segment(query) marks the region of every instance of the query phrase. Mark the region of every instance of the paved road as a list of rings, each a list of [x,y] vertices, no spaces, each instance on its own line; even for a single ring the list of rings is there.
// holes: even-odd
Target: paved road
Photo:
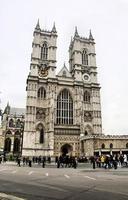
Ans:
[[[82,166],[76,169],[68,168],[60,168],[58,169],[53,166],[49,166],[45,168],[37,167],[31,167],[33,168],[25,167],[18,167],[13,164],[2,164],[0,167],[0,193],[8,194],[13,196],[12,198],[14,200],[14,196],[18,197],[23,199],[32,200],[56,200],[60,199],[65,200],[91,200],[89,199],[98,200],[128,200],[128,168],[119,168],[116,170],[112,169],[110,170],[100,169],[92,170],[90,167],[86,168]],[[10,197],[5,199],[12,199]]]

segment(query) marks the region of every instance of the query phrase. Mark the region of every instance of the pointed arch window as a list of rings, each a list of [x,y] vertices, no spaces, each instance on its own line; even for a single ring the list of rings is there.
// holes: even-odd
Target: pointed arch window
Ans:
[[[85,103],[90,103],[90,93],[87,91],[85,91],[84,94],[84,99],[83,99]]]
[[[102,149],[105,149],[105,145],[104,142],[101,146]]]
[[[44,130],[42,128],[40,131],[40,144],[43,144],[44,142]]]
[[[16,154],[16,152],[20,152],[20,139],[16,138],[14,140],[14,146],[13,150]]]
[[[11,150],[11,139],[10,138],[6,138],[5,141],[4,151],[6,152],[10,152]]]
[[[61,91],[57,98],[57,124],[73,124],[73,101],[71,96],[68,90],[67,89],[63,89],[65,90]]]
[[[82,52],[82,64],[84,65],[88,65],[88,55],[86,50],[84,49]]]
[[[15,134],[16,138],[18,136],[20,136],[20,132],[18,131],[16,131]]]
[[[21,124],[20,119],[17,119],[16,124],[16,128],[20,128],[21,126]]]
[[[12,135],[12,133],[9,129],[6,133],[6,135]]]
[[[14,123],[13,119],[10,119],[9,122],[9,127],[14,127]]]
[[[44,43],[41,48],[41,59],[43,60],[47,60],[48,56],[48,48],[47,43]]]
[[[87,136],[88,134],[88,133],[85,129],[85,134],[83,135]]]
[[[41,99],[46,99],[46,91],[42,86],[40,89],[39,87],[38,94],[38,98]]]
[[[110,144],[110,148],[112,149],[113,148],[113,144],[111,142]]]

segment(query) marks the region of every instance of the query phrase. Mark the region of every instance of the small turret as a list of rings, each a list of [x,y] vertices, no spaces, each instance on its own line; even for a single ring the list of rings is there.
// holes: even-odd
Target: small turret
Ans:
[[[53,27],[51,32],[56,33],[57,33],[55,25],[55,23],[54,21]]]
[[[75,32],[74,37],[79,37],[79,35],[77,29],[77,25],[75,28]]]
[[[35,29],[40,31],[41,30],[40,27],[39,23],[39,19],[38,18],[37,24],[35,28]]]
[[[94,40],[93,36],[92,35],[91,30],[90,28],[89,36],[89,40]]]
[[[8,101],[6,108],[5,106],[4,114],[7,114],[7,116],[10,112],[10,108],[9,103]]]

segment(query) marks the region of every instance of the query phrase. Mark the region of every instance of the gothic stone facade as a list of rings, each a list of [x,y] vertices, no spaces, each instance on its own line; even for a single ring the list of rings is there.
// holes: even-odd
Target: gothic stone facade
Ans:
[[[128,154],[128,135],[107,135],[101,134],[103,135],[85,135],[81,136],[80,140],[81,142],[81,155],[84,156],[90,156],[90,151],[92,156],[94,153],[95,155],[108,154]]]
[[[69,153],[75,156],[79,156],[81,152],[80,137],[82,135],[102,135],[101,109],[100,98],[100,87],[97,78],[97,69],[96,62],[95,43],[90,30],[89,38],[80,37],[76,27],[74,36],[69,45],[69,71],[65,65],[56,76],[56,61],[57,39],[57,33],[55,23],[51,31],[41,30],[39,20],[34,31],[34,37],[32,45],[32,51],[30,68],[30,72],[27,79],[27,95],[26,110],[25,125],[23,145],[23,156],[33,156],[44,155],[57,156],[61,154]],[[90,146],[91,152],[88,153],[93,154],[93,147],[90,141]]]
[[[17,156],[22,154],[22,149],[23,137],[24,125],[25,109],[21,108],[18,108],[10,107],[8,103],[3,113],[2,114],[1,122],[0,135],[0,150],[2,154],[2,152],[5,154],[11,154]]]

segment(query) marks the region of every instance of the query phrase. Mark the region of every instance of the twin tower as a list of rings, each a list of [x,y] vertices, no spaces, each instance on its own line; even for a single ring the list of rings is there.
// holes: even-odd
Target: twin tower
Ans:
[[[90,30],[89,38],[80,37],[76,27],[74,36],[71,41],[69,47],[69,71],[65,64],[57,75],[56,72],[56,54],[57,48],[56,44],[57,40],[57,33],[55,23],[51,31],[41,30],[39,20],[34,31],[34,37],[32,45],[32,52],[31,57],[30,72],[27,79],[27,88],[26,86],[27,93],[26,110],[25,125],[23,147],[23,155],[28,156],[56,156],[70,154],[74,156],[79,156],[82,152],[81,136],[83,135],[89,138],[95,134],[102,135],[101,109],[100,100],[100,87],[97,81],[97,72],[95,48],[95,43]],[[88,155],[93,154],[92,140],[88,139],[86,154]]]

